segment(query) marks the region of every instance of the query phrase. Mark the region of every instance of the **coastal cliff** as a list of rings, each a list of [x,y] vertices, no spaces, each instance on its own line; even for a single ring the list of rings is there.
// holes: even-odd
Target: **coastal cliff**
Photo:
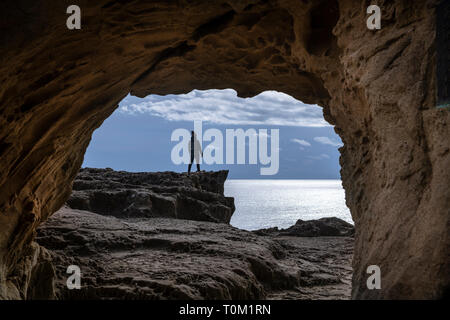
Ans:
[[[311,237],[309,233],[319,227],[326,231],[334,230],[331,225],[324,229],[324,221],[309,221],[309,226],[294,234],[268,232],[263,230],[252,232],[230,226],[228,222],[234,210],[234,199],[223,197],[223,187],[228,171],[194,173],[190,175],[170,172],[158,173],[139,173],[117,172],[110,169],[83,169],[74,182],[74,190],[66,205],[37,230],[37,242],[48,255],[44,269],[39,278],[51,279],[45,290],[37,290],[32,283],[29,287],[29,299],[264,299],[349,299],[351,290],[351,263],[353,238],[344,233],[349,230],[332,220],[339,233],[329,237]],[[67,289],[66,282],[69,275],[66,271],[69,265],[79,266],[81,271],[81,289]],[[166,214],[154,205],[163,197],[172,204]],[[230,215],[223,215],[226,207]]]

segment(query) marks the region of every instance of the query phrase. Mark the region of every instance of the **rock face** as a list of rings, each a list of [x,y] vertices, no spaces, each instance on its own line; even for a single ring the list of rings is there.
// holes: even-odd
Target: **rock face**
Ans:
[[[68,206],[74,209],[86,210],[100,214],[121,217],[164,217],[193,220],[229,223],[235,208],[233,198],[223,196],[224,184],[229,171],[191,173],[157,172],[132,173],[123,171],[118,172],[111,169],[97,169],[87,168],[81,170],[74,181],[72,194],[67,202]]]
[[[282,1],[243,0],[179,2],[155,1],[81,0],[82,30],[66,29],[66,1],[6,1],[0,14],[2,29],[0,36],[0,247],[0,298],[26,298],[26,286],[37,265],[27,263],[36,228],[65,203],[71,192],[71,183],[79,170],[93,131],[114,111],[120,100],[130,93],[142,97],[148,94],[186,93],[194,89],[233,88],[244,98],[266,90],[282,91],[307,103],[316,103],[323,107],[324,117],[333,125],[345,144],[341,151],[342,176],[347,202],[355,223],[353,298],[439,298],[449,287],[449,269],[450,147],[450,111],[436,109],[436,89],[435,12],[440,0],[412,1],[374,1],[382,8],[382,29],[374,31],[366,29],[367,2],[354,0]],[[379,265],[382,272],[383,285],[381,290],[368,290],[365,285],[368,265]]]
[[[247,231],[237,229],[227,224],[163,218],[130,218],[105,216],[86,211],[76,210],[65,207],[48,220],[38,231],[37,242],[51,251],[57,274],[52,298],[65,299],[349,299],[351,288],[351,262],[353,239],[348,237],[328,237],[310,238],[288,237],[263,237]],[[69,265],[78,265],[82,273],[80,290],[68,290],[66,284],[68,276],[66,270]],[[40,298],[30,294],[28,298]]]
[[[333,217],[328,218],[323,218],[315,220],[304,221],[300,219],[296,222],[296,224],[286,229],[278,229],[277,227],[273,228],[256,230],[255,233],[262,235],[275,235],[279,236],[283,235],[290,236],[309,237],[328,236],[352,236],[354,233],[354,227],[350,224],[340,219]]]
[[[231,227],[228,223],[234,210],[234,199],[222,196],[228,171],[191,173],[157,172],[133,173],[108,169],[97,169],[87,168],[80,171],[73,183],[73,191],[64,208],[60,210],[39,229],[34,247],[46,254],[34,269],[39,278],[30,279],[27,288],[27,299],[272,299],[349,299],[351,289],[351,262],[353,239],[326,238],[309,241],[282,236],[289,233],[271,234],[271,238],[258,235]],[[67,290],[67,268],[70,264],[79,266],[82,274],[82,290]],[[343,227],[340,219],[327,219],[329,229],[332,220],[334,226]],[[313,235],[333,235],[330,229]],[[323,220],[311,222],[315,226],[324,224]]]

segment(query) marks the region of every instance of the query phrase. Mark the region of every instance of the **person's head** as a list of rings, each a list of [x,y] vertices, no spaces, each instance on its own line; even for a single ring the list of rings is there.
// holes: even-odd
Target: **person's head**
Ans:
[[[196,133],[193,131],[191,131],[191,137],[196,137]]]

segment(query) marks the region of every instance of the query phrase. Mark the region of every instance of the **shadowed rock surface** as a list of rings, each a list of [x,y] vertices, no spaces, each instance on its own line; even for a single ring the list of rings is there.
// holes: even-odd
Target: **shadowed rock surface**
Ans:
[[[38,231],[37,242],[51,252],[56,272],[55,290],[54,297],[61,299],[273,299],[349,299],[351,288],[351,262],[353,237],[319,237],[315,238],[283,237],[276,238],[259,236],[253,233],[235,228],[227,224],[163,218],[119,218],[105,216],[86,211],[76,210],[65,207],[52,216]],[[67,267],[72,264],[80,267],[82,275],[80,291],[66,289]],[[42,298],[39,294],[32,298]]]
[[[327,236],[354,236],[354,226],[336,217],[330,217],[328,218],[323,218],[316,220],[303,221],[302,219],[297,220],[296,224],[286,229],[278,229],[278,227],[256,230],[252,232],[261,235],[273,235],[280,236],[284,235],[289,236],[310,237]]]
[[[346,299],[350,297],[351,259],[353,239],[327,238],[311,240],[289,237],[263,237],[250,232],[231,227],[228,223],[234,210],[234,199],[223,197],[223,190],[228,171],[192,173],[158,172],[133,173],[108,169],[89,169],[81,170],[74,182],[73,191],[67,203],[73,208],[63,207],[38,230],[37,241],[45,254],[38,270],[46,275],[47,284],[55,282],[55,290],[50,284],[39,289],[32,280],[28,289],[28,298],[89,299],[263,299],[269,298],[304,299]],[[67,275],[66,270],[69,265],[80,266],[82,274],[82,290],[68,290],[66,286]]]
[[[228,223],[235,209],[233,198],[223,196],[224,184],[229,171],[191,173],[159,172],[146,172],[134,173],[109,169],[102,169],[86,168],[80,170],[73,184],[73,191],[66,204],[71,208],[90,211],[100,214],[122,217],[162,217]]]

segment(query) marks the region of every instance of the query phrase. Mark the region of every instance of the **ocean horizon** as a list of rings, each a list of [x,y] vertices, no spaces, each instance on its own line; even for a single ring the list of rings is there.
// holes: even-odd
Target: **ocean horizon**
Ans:
[[[254,230],[273,227],[287,228],[293,225],[298,219],[307,220],[319,219],[325,217],[336,217],[353,224],[350,212],[345,203],[345,194],[341,180],[321,179],[236,179],[228,179],[225,183],[224,195],[235,198],[236,210],[231,219],[230,224],[235,227],[246,230]]]

